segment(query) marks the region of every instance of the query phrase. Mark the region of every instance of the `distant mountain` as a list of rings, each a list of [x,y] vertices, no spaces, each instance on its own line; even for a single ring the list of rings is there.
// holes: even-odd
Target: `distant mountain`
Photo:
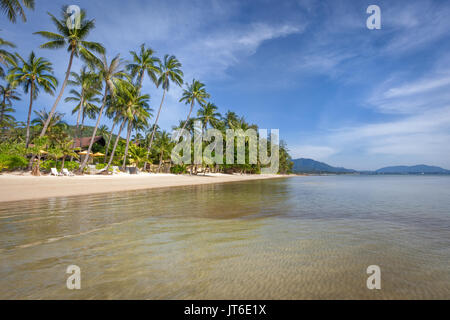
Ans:
[[[301,158],[292,160],[294,164],[293,169],[294,173],[356,173],[357,171],[350,169],[343,168],[339,167],[334,167],[327,164],[310,159]]]
[[[375,173],[380,174],[436,174],[450,174],[450,170],[447,170],[440,167],[434,166],[420,165],[417,165],[413,166],[394,166],[382,168],[380,169],[375,171]]]
[[[407,166],[392,166],[379,169],[375,171],[357,171],[352,169],[348,169],[340,167],[334,167],[322,162],[320,162],[310,159],[301,158],[292,160],[294,164],[293,169],[293,173],[349,173],[372,174],[450,174],[450,170],[447,170],[440,167],[434,166],[423,165]]]

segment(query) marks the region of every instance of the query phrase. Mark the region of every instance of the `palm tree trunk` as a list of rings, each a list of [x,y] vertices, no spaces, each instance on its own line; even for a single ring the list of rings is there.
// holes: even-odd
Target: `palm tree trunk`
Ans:
[[[30,101],[28,115],[27,119],[26,138],[26,148],[27,150],[29,145],[30,139],[30,126],[32,107],[33,102],[34,86],[34,81],[31,82],[30,97]]]
[[[125,151],[124,156],[123,164],[123,168],[125,168],[127,159],[128,151],[129,147],[129,143],[132,129],[132,121],[129,121],[128,124],[127,136],[126,143]]]
[[[82,92],[80,102],[80,107],[78,111],[76,126],[76,130],[75,134],[74,141],[72,148],[75,148],[76,146],[76,139],[78,138],[80,141],[80,149],[81,147],[81,131],[79,131],[79,125],[82,108],[84,101],[84,90],[82,90]],[[73,156],[71,156],[70,161],[73,161]]]
[[[37,158],[37,161],[35,165],[32,169],[32,175],[35,176],[40,176],[40,154]]]
[[[3,96],[3,100],[2,105],[0,119],[0,126],[3,126],[4,116],[6,105],[6,92]]]
[[[101,109],[100,109],[95,128],[94,129],[90,142],[89,147],[87,151],[87,155],[84,160],[81,166],[80,167],[79,171],[82,172],[88,161],[90,152],[91,152],[94,141],[95,136],[102,116],[104,107],[105,107],[107,98],[108,88],[107,83],[105,86],[105,89],[103,101]]]
[[[147,152],[147,159],[150,154],[152,143],[154,139],[155,131],[156,133],[156,128],[159,118],[162,107],[164,100],[166,92],[166,90],[163,91],[163,96],[161,101],[157,116],[155,121],[153,130],[151,136]],[[144,169],[146,168],[147,162],[147,160],[144,165]]]
[[[65,160],[65,156],[63,156],[62,160],[61,173],[64,168]]]
[[[75,50],[74,46],[72,48],[69,63],[66,73],[66,74],[62,87],[58,96],[53,106],[46,122],[41,132],[40,137],[42,137],[45,135],[51,120],[55,112],[60,100],[62,97],[69,78],[74,56]]]
[[[160,156],[158,169],[158,173],[160,173],[160,170],[162,162],[163,153],[161,150]]]
[[[143,82],[144,77],[145,73],[143,70],[140,76],[140,82],[138,90],[138,95],[139,95],[142,88]]]
[[[112,137],[116,123],[116,121],[113,121],[112,129],[111,129],[107,144],[105,151],[104,163],[106,163],[106,161],[110,145],[110,143],[112,139]]]
[[[80,106],[78,112],[76,126],[76,131],[75,135],[79,137],[77,138],[80,138],[80,134],[79,130],[80,124],[81,111],[82,107],[81,107],[83,103],[83,96],[81,99]]]
[[[106,167],[106,171],[108,170],[111,164],[112,163],[116,148],[118,144],[120,137],[120,135],[127,120],[125,119],[124,119],[120,127],[114,144],[113,149],[111,153],[109,161]]]
[[[84,123],[85,119],[85,115],[86,114],[82,113],[82,119],[80,129],[80,138],[84,137],[83,136]],[[81,148],[81,144],[80,142],[80,146]]]
[[[186,121],[183,126],[182,131],[184,130],[190,118],[193,108],[194,104],[194,99],[191,104],[190,110]]]
[[[180,133],[182,134],[182,133],[186,126],[190,118],[190,116],[192,112],[194,104],[194,99],[191,104],[190,110],[186,121],[184,124],[182,129]],[[176,140],[178,140],[180,136],[179,134]]]

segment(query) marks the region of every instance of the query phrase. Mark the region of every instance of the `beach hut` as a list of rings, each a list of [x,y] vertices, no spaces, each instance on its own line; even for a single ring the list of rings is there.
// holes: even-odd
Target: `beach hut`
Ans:
[[[74,147],[77,148],[88,148],[90,144],[92,138],[90,137],[83,137],[81,138],[76,138],[74,141]],[[106,144],[106,142],[103,136],[95,136],[93,142],[94,145],[97,144],[101,146],[105,146]]]

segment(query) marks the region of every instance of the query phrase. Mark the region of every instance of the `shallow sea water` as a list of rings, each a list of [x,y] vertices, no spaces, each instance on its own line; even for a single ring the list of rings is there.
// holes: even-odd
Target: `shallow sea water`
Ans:
[[[0,204],[0,299],[409,299],[450,299],[450,176],[316,176],[185,187],[4,203]],[[66,267],[74,264],[81,268],[81,290],[66,289]],[[381,290],[367,290],[368,265],[378,265],[381,269]]]

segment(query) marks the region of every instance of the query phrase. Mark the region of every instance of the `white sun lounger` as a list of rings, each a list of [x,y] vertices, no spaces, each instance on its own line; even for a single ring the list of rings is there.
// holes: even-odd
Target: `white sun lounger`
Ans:
[[[75,175],[71,172],[69,172],[67,168],[63,168],[65,169],[62,169],[62,174],[65,176],[73,176]]]
[[[56,168],[51,168],[50,176],[51,175],[58,176],[62,176],[62,174],[58,172]]]
[[[99,170],[95,173],[97,174],[100,174],[106,171],[106,168],[103,168]]]
[[[121,173],[120,172],[118,168],[118,166],[113,166],[112,169],[113,169],[112,172],[113,176],[115,174]]]

